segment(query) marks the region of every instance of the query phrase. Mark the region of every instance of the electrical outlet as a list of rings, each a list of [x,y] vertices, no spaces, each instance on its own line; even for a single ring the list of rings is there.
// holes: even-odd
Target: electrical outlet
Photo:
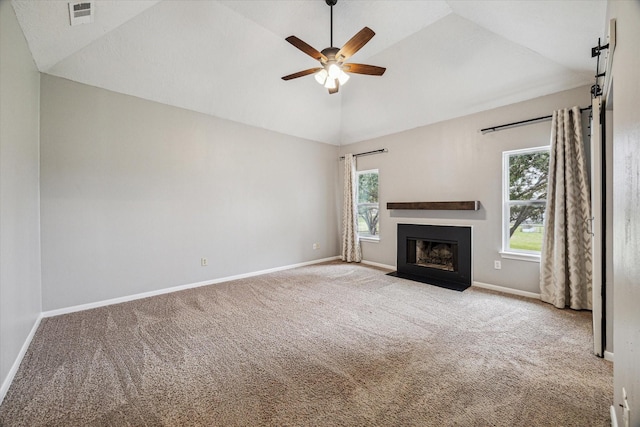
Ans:
[[[500,270],[501,268],[501,261],[497,260],[494,260],[494,269]]]
[[[312,247],[313,247],[314,250],[318,250],[319,248],[319,243],[313,243]]]
[[[201,266],[208,266],[208,262],[207,258],[201,258]]]

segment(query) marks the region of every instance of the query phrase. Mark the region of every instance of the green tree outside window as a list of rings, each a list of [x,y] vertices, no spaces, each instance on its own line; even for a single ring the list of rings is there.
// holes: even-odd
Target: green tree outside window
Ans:
[[[509,218],[505,227],[506,243],[505,241],[505,250],[537,253],[541,251],[543,237],[544,213],[546,207],[550,153],[548,147],[504,153],[505,159],[505,171],[508,175],[504,185],[508,184],[505,194],[505,218]]]
[[[357,206],[358,214],[358,234],[362,237],[378,237],[379,233],[379,211],[378,188],[378,170],[359,171],[357,176],[358,180]]]

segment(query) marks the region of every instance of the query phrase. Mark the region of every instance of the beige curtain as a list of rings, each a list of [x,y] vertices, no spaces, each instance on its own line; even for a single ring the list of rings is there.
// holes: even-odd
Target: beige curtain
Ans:
[[[552,118],[551,149],[544,237],[541,255],[541,272],[540,277],[541,299],[559,308],[569,307],[573,309],[591,309],[592,299],[592,270],[590,220],[590,198],[587,177],[587,168],[584,151],[580,109],[574,106],[571,110],[567,109],[555,111]]]
[[[341,260],[348,262],[360,262],[362,259],[361,249],[357,233],[357,207],[356,194],[357,190],[356,175],[356,158],[351,154],[346,154],[344,158],[344,179],[343,202],[342,239],[342,251]]]

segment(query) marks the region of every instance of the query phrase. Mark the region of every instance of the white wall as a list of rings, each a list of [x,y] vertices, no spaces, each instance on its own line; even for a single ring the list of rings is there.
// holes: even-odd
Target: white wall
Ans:
[[[606,168],[606,215],[605,270],[606,302],[605,310],[607,330],[606,331],[606,341],[605,350],[612,353],[615,351],[613,337],[614,299],[614,286],[613,261],[613,160],[613,118],[612,111],[606,111],[605,128],[606,134],[604,139]]]
[[[41,82],[41,134],[42,274],[44,310],[51,310],[334,256],[338,254],[338,236],[335,193],[338,162],[338,147],[267,131],[201,114],[108,91],[43,74]],[[209,267],[200,266],[201,257],[208,257]],[[320,243],[320,250],[311,249],[314,242]]]
[[[473,280],[539,294],[539,263],[501,258],[501,231],[502,151],[549,145],[550,121],[481,135],[479,130],[487,127],[549,115],[556,109],[578,105],[582,107],[590,105],[589,86],[571,90],[492,110],[342,147],[341,154],[349,152],[356,153],[387,147],[388,153],[358,158],[358,170],[379,168],[380,177],[380,243],[362,242],[363,256],[365,260],[391,265],[396,264],[396,235],[398,223],[464,224],[474,226],[473,237],[474,260]],[[386,209],[386,202],[421,201],[446,201],[451,200],[480,200],[482,208],[478,211],[391,211]],[[494,260],[502,260],[502,270],[494,270]]]
[[[614,371],[614,405],[620,416],[621,388],[626,387],[632,412],[631,426],[640,426],[640,153],[640,1],[608,1],[608,17],[617,19],[617,44],[613,60],[612,74],[613,82],[613,203],[614,335],[615,356]]]
[[[39,111],[39,74],[36,68],[10,2],[2,0],[0,4],[0,315],[0,381],[5,392],[11,369],[41,310],[39,212],[39,151],[38,147]]]

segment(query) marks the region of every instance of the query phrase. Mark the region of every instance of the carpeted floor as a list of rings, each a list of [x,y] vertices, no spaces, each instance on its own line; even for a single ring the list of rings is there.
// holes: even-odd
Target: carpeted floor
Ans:
[[[144,299],[43,320],[0,409],[0,426],[200,425],[218,426],[608,426],[608,408],[612,401],[612,364],[592,355],[591,313],[560,310],[542,302],[471,288],[462,293],[384,275],[384,271],[364,266],[333,262]]]

